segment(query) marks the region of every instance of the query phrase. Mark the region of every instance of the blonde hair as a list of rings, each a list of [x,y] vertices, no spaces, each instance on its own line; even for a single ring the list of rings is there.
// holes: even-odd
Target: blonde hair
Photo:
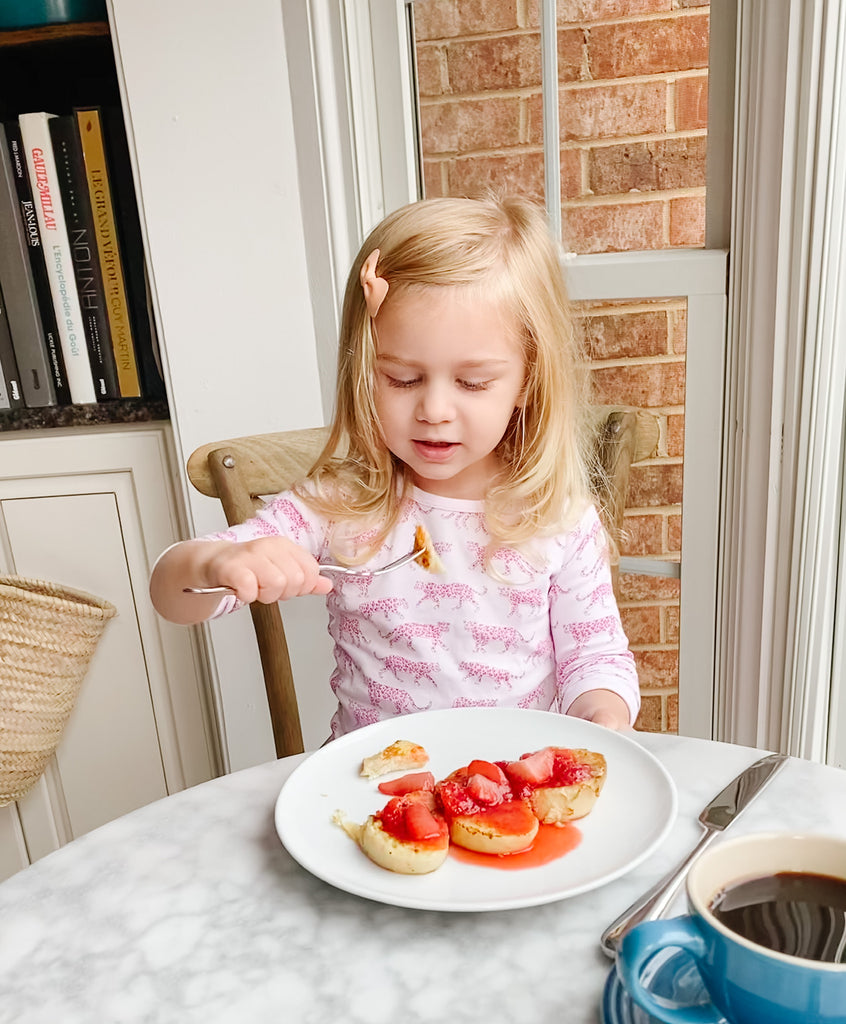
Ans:
[[[302,492],[303,498],[335,523],[350,522],[374,531],[372,550],[379,546],[398,520],[402,503],[413,485],[405,466],[388,450],[382,438],[375,403],[376,344],[359,277],[363,263],[375,248],[380,250],[376,274],[389,282],[386,304],[412,288],[460,288],[498,304],[514,315],[522,342],[526,372],[522,406],[515,411],[497,448],[503,470],[486,497],[485,511],[492,544],[520,545],[537,535],[560,530],[576,520],[589,500],[585,376],[578,354],[558,249],[550,234],[544,213],[537,205],[521,198],[438,198],[411,203],[386,217],[367,237],[352,267],[345,292],[340,338],[335,416],[327,445],[309,475],[314,487]]]

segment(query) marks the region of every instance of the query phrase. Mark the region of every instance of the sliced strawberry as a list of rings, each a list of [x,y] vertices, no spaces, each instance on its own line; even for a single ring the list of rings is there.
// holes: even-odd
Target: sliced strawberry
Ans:
[[[466,787],[468,792],[480,805],[489,806],[499,803],[511,796],[510,787],[506,781],[496,782],[481,774],[471,774],[467,780]]]
[[[434,791],[434,777],[431,772],[408,773],[399,778],[383,782],[378,785],[379,791],[386,795],[393,796],[400,796],[418,790]]]
[[[496,764],[485,760],[473,760],[467,767],[467,773],[471,776],[475,774],[481,775],[495,783],[501,783],[506,781],[506,780],[501,768]]]
[[[438,819],[423,803],[412,803],[406,808],[405,817],[405,827],[410,838],[417,840],[435,839],[444,834],[447,828],[443,819]]]
[[[518,761],[508,762],[505,766],[505,773],[511,781],[519,784],[533,786],[542,785],[551,778],[554,766],[554,753],[552,747],[547,747],[535,752],[523,755]]]

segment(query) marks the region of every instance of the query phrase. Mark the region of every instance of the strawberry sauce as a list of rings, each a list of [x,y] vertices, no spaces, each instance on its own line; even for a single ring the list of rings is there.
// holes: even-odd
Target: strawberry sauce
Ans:
[[[502,856],[479,853],[451,844],[449,855],[462,863],[504,870],[518,870],[542,866],[560,858],[578,846],[582,838],[581,831],[574,825],[558,826],[541,824],[531,847],[523,852]]]

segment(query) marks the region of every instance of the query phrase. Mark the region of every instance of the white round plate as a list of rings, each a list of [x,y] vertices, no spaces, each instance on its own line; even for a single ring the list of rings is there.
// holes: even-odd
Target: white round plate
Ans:
[[[316,751],[296,768],[280,791],[275,810],[276,831],[290,855],[312,874],[342,890],[382,903],[419,909],[472,912],[527,907],[560,900],[598,887],[625,874],[643,861],[664,838],[676,817],[677,797],[673,781],[658,760],[630,737],[579,719],[548,712],[492,708],[468,708],[422,712],[377,723],[341,737]],[[607,781],[592,813],[576,824],[582,839],[572,851],[545,866],[508,871],[462,863],[450,856],[440,869],[423,876],[400,875],[375,866],[331,818],[337,809],[358,823],[382,807],[389,799],[377,790],[378,781],[360,777],[361,760],[399,739],[420,743],[430,755],[429,768],[438,780],[474,759],[510,760],[548,745],[590,749],[604,754],[607,762]]]

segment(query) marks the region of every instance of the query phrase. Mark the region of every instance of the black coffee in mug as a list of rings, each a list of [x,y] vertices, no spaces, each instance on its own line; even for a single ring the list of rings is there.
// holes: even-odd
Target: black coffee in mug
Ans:
[[[732,931],[752,942],[773,951],[800,958],[833,963],[846,963],[846,880],[819,874],[784,872],[738,883],[728,887],[716,896],[710,908],[715,918]]]

